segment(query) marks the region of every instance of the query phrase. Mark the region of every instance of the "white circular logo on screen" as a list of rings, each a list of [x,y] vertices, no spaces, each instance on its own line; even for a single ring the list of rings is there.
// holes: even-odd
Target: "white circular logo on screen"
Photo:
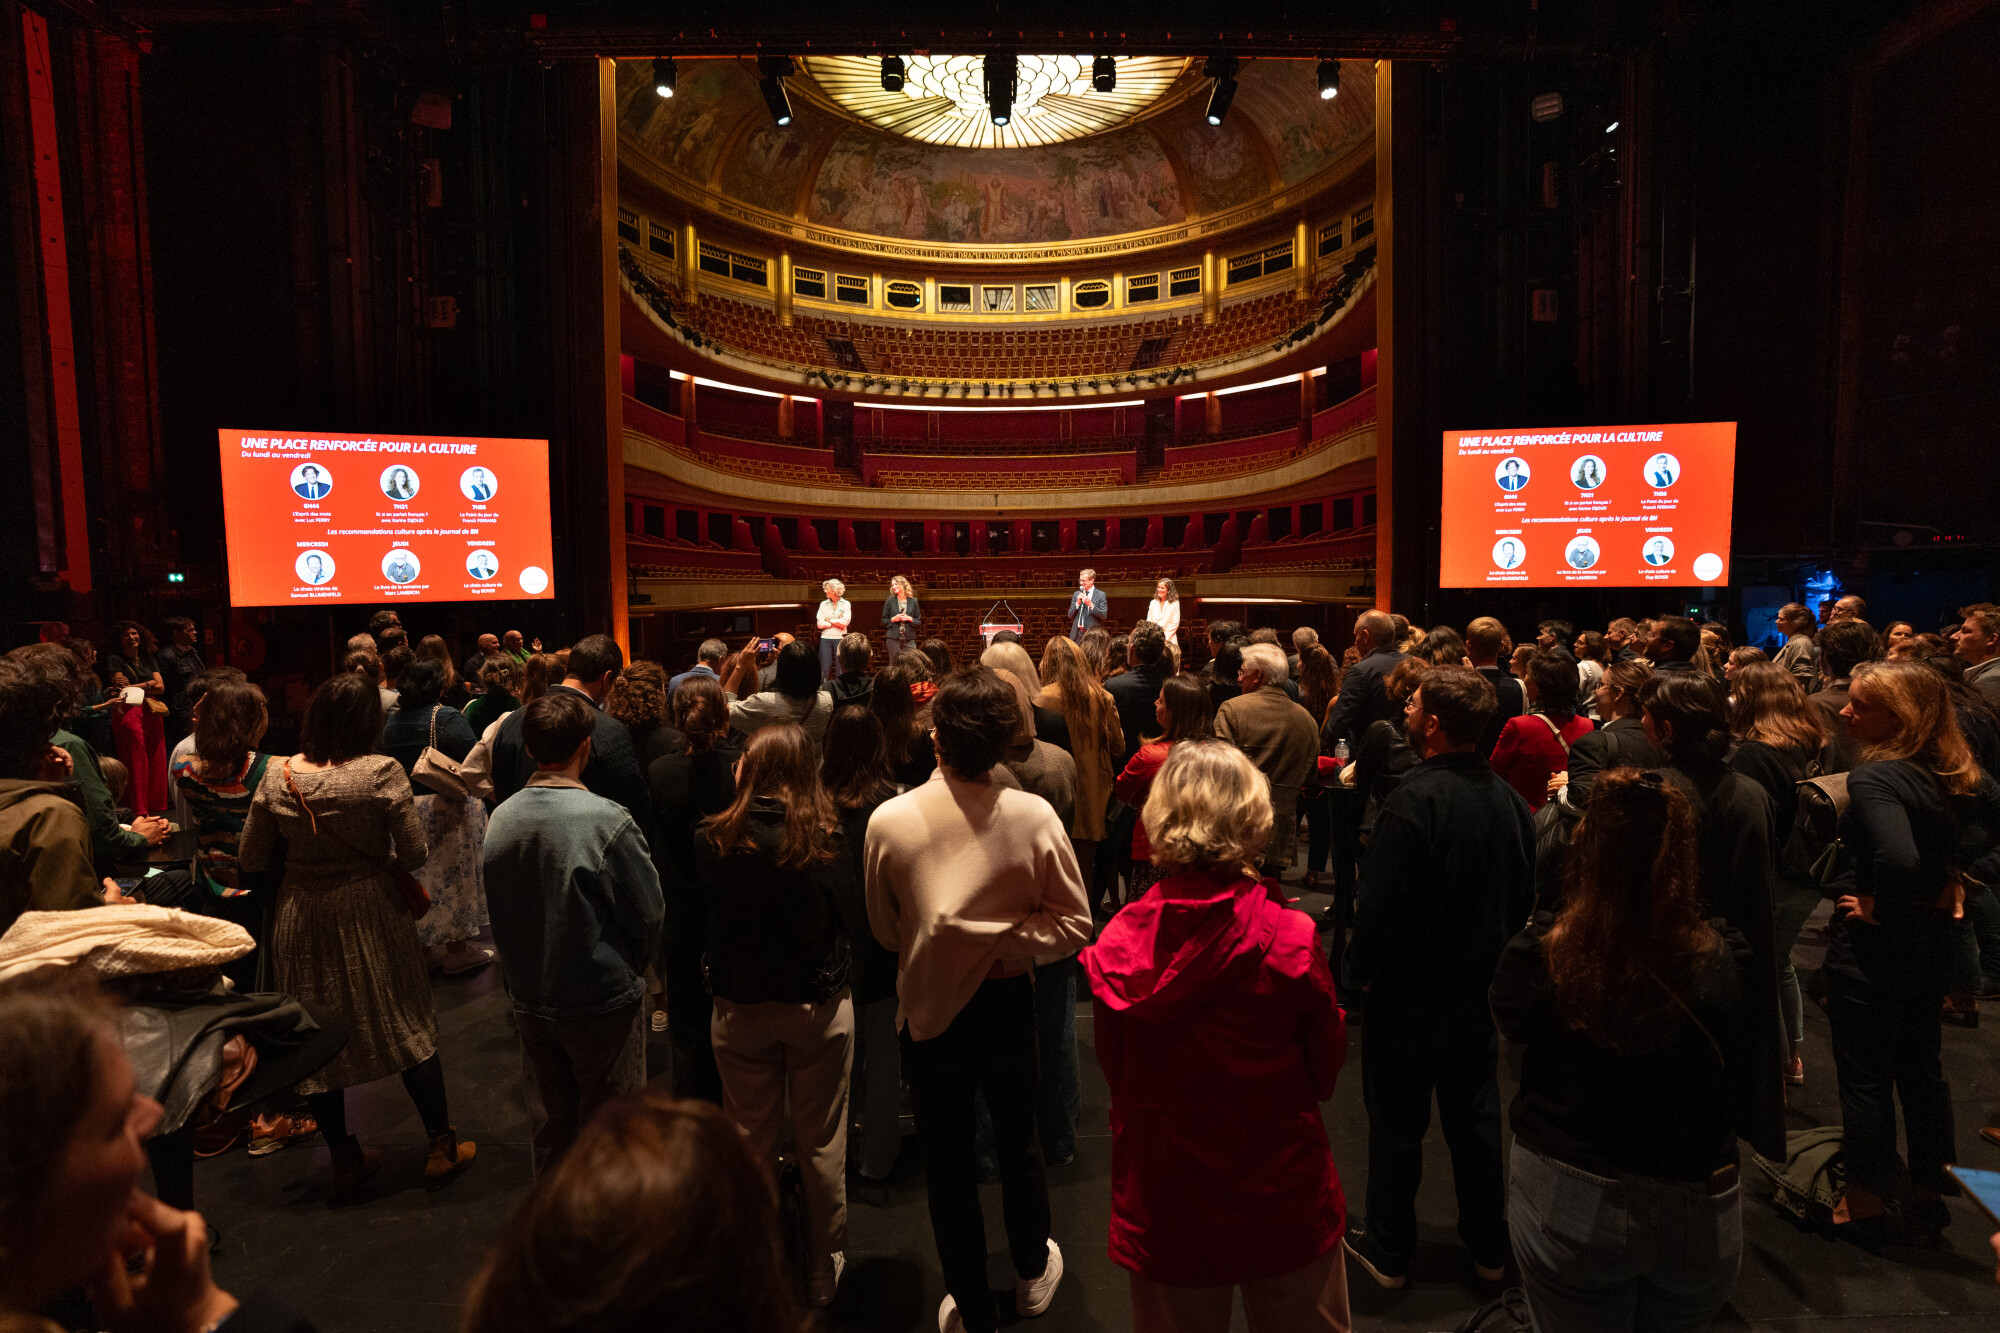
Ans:
[[[1531,469],[1524,460],[1511,456],[1502,460],[1496,467],[1494,475],[1495,481],[1503,491],[1516,492],[1524,488],[1531,479]]]
[[[382,562],[382,572],[386,578],[399,585],[406,585],[415,581],[421,573],[421,564],[410,550],[396,547],[386,554]]]
[[[1671,487],[1678,479],[1681,473],[1681,466],[1677,458],[1672,454],[1663,452],[1655,455],[1648,459],[1644,468],[1644,477],[1648,484],[1657,488]]]
[[[300,554],[295,563],[295,572],[301,582],[316,586],[332,581],[335,573],[335,563],[330,555],[318,550],[308,550]]]
[[[1723,559],[1719,554],[1708,552],[1698,555],[1693,563],[1693,569],[1696,577],[1704,581],[1713,581],[1723,573]]]
[[[398,464],[384,469],[378,480],[381,491],[388,498],[399,501],[406,501],[414,498],[421,486],[419,475],[410,466]]]
[[[332,483],[331,473],[317,463],[303,463],[294,468],[290,476],[290,487],[301,499],[318,500],[330,494]]]
[[[1646,563],[1653,566],[1664,566],[1672,561],[1675,549],[1673,542],[1664,536],[1655,536],[1647,541],[1642,550],[1643,557]]]
[[[480,503],[489,500],[497,493],[497,479],[490,470],[476,465],[463,472],[459,480],[460,491],[469,500]]]
[[[1520,566],[1525,556],[1525,549],[1519,538],[1507,537],[1497,542],[1492,549],[1492,558],[1495,566],[1503,570],[1512,570]]]
[[[546,571],[537,566],[529,566],[522,569],[518,577],[519,585],[523,591],[531,595],[538,595],[548,588],[549,577]]]
[[[1565,548],[1565,559],[1570,567],[1580,570],[1590,569],[1597,563],[1600,555],[1599,543],[1592,537],[1586,534],[1578,534],[1572,538]]]
[[[485,548],[476,548],[467,556],[466,571],[472,577],[479,580],[491,580],[498,574],[498,563],[493,553]]]
[[[1593,454],[1585,454],[1574,461],[1570,470],[1570,479],[1579,489],[1593,490],[1604,484],[1605,474],[1605,465],[1601,457]]]

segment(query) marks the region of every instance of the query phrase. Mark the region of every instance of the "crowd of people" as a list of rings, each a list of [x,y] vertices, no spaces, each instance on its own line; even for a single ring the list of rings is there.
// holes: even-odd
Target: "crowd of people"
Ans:
[[[921,634],[917,595],[900,581],[882,605],[883,661],[834,579],[806,641],[702,642],[688,666],[632,661],[604,634],[550,653],[516,633],[482,635],[466,661],[382,611],[306,701],[295,754],[263,752],[271,702],[239,669],[202,664],[191,622],[115,626],[108,654],[73,636],[0,656],[0,1323],[38,1313],[115,1329],[302,1329],[276,1301],[218,1290],[194,1197],[193,1156],[325,1139],[329,1206],[365,1204],[381,1162],[348,1127],[345,1089],[398,1074],[424,1125],[426,1188],[445,1189],[478,1161],[448,1108],[431,976],[499,967],[522,1055],[535,1186],[467,1295],[468,1331],[673,1326],[789,1330],[837,1298],[846,1266],[849,1201],[885,1201],[907,1086],[945,1295],[939,1333],[982,1332],[1050,1309],[1065,1275],[1047,1176],[1074,1163],[1081,1104],[1075,1005],[1088,994],[1112,1111],[1110,1257],[1128,1271],[1135,1330],[1224,1330],[1238,1289],[1253,1330],[1350,1329],[1348,1273],[1393,1290],[1411,1282],[1432,1103],[1451,1157],[1457,1229],[1479,1281],[1518,1280],[1541,1331],[1702,1328],[1730,1297],[1742,1256],[1741,1139],[1783,1173],[1785,1087],[1804,1083],[1807,1004],[1824,1005],[1842,1116],[1843,1190],[1825,1224],[1862,1245],[1938,1243],[1959,1155],[1941,1036],[2000,988],[2000,606],[1965,607],[1950,643],[1899,622],[1878,634],[1859,599],[1782,610],[1774,655],[1677,615],[1583,631],[1550,619],[1520,646],[1496,618],[1425,629],[1381,610],[1359,614],[1343,661],[1308,627],[1290,635],[1214,620],[1183,656],[1175,589],[1163,579],[1148,617],[1114,637],[1087,570],[1063,633],[1039,650],[1004,630],[971,662]],[[1351,1216],[1323,1120],[1354,1025],[1368,1126],[1365,1197]],[[980,1180],[998,1180],[1014,1290],[990,1291]],[[1291,873],[1335,898],[1321,918],[1299,911],[1282,878]],[[1521,1051],[1513,1104],[1501,1107],[1501,1041]],[[779,1241],[778,1197],[793,1187],[801,1230]],[[672,1069],[649,1080],[647,1038],[666,1034]]]

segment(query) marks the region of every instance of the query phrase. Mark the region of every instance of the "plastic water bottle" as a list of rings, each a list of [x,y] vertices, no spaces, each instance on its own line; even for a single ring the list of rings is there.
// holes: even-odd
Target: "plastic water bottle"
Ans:
[[[1336,744],[1334,751],[1334,757],[1344,763],[1350,758],[1350,749],[1348,743],[1345,739],[1341,739]]]

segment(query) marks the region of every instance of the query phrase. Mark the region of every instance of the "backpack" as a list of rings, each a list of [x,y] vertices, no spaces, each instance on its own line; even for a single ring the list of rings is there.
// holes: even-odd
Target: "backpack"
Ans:
[[[1781,859],[1781,869],[1801,880],[1824,888],[1845,876],[1851,868],[1851,858],[1838,836],[1838,824],[1849,803],[1848,773],[1808,777],[1797,784],[1797,802],[1794,820]]]
[[[1842,1125],[1830,1125],[1787,1133],[1785,1161],[1779,1163],[1754,1152],[1751,1159],[1774,1185],[1773,1204],[1801,1224],[1824,1232],[1833,1226],[1833,1210],[1845,1192],[1845,1179]]]
[[[1521,1288],[1511,1288],[1476,1311],[1457,1327],[1454,1333],[1531,1333],[1534,1327],[1525,1293]]]

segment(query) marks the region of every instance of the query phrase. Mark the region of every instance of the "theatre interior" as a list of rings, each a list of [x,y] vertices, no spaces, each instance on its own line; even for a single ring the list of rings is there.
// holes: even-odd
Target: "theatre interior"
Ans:
[[[1599,630],[1615,617],[1692,616],[1777,649],[1779,607],[1863,595],[1875,621],[1930,631],[1995,594],[2000,516],[2000,119],[1992,111],[2000,5],[1992,0],[1372,0],[1351,4],[642,4],[629,0],[0,0],[0,418],[5,647],[184,615],[208,664],[241,667],[271,700],[268,752],[294,749],[306,700],[383,607],[465,655],[489,632],[556,649],[600,632],[677,676],[706,640],[813,639],[825,581],[840,580],[882,664],[881,600],[901,577],[923,603],[923,632],[964,663],[1009,625],[1033,650],[1067,631],[1080,570],[1091,570],[1121,634],[1172,579],[1188,666],[1209,659],[1208,626],[1316,631],[1337,659],[1371,609],[1427,627],[1496,616],[1524,643],[1546,619]],[[311,1203],[307,1152],[197,1164],[219,1281],[275,1289],[323,1330],[456,1329],[467,1283],[530,1184],[520,1070],[498,973],[436,984],[453,1098],[489,1145],[461,1187],[389,1194],[369,1219]],[[508,514],[548,554],[532,593],[501,542],[497,580],[343,570],[337,596],[244,597],[252,570],[304,560],[290,530],[252,528],[242,514],[284,505],[232,495],[226,442],[240,436],[537,442],[533,503]],[[1709,573],[1597,578],[1566,575],[1492,576],[1453,577],[1452,443],[1466,433],[1673,429],[1729,422],[1728,472],[1680,501],[1719,529]],[[1777,1214],[1767,1186],[1746,1185],[1743,1271],[1719,1326],[1971,1330],[2000,1321],[1988,1222],[1965,1203],[1949,1247],[1914,1258],[1833,1245]],[[849,1275],[819,1328],[928,1330],[942,1290],[912,1138],[885,1206],[850,1205]],[[1087,1055],[1082,1164],[1049,1175],[1071,1273],[1047,1329],[1127,1328],[1125,1282],[1103,1247],[1111,1165],[1104,1087]],[[1432,1132],[1417,1283],[1394,1293],[1351,1277],[1355,1329],[1455,1328],[1493,1295],[1450,1265],[1450,1161]],[[1965,1162],[2000,1169],[1977,1127],[2000,1122],[2000,1050],[1985,1033],[1946,1033]],[[1368,1133],[1355,1054],[1327,1125],[1357,1214]],[[357,1127],[415,1125],[394,1082],[349,1104]],[[1827,1058],[1790,1114],[1839,1116]]]

